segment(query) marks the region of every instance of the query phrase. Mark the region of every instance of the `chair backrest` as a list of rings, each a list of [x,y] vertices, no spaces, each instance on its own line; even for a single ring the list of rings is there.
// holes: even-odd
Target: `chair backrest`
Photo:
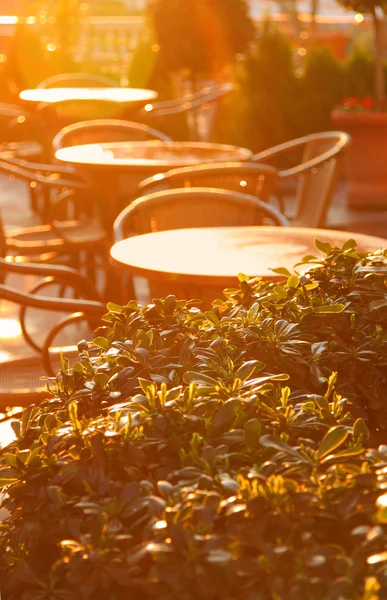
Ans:
[[[117,119],[96,119],[94,120],[78,122],[70,125],[61,130],[54,138],[52,145],[55,152],[64,147],[68,147],[80,144],[126,141],[135,141],[158,140],[166,142],[172,141],[171,138],[159,131],[143,124]]]
[[[12,157],[1,156],[0,152],[0,172],[8,175],[13,178],[21,180],[31,184],[34,189],[38,184],[43,185],[54,189],[71,188],[83,190],[87,186],[88,181],[59,166],[34,163],[11,156]]]
[[[161,190],[177,188],[208,187],[225,189],[257,196],[261,201],[267,201],[272,192],[279,172],[274,167],[252,163],[228,162],[179,168],[147,178],[138,185],[138,192],[142,195]]]
[[[58,133],[63,127],[76,122],[103,119],[121,119],[123,108],[122,103],[109,99],[82,99],[82,103],[75,99],[65,99],[52,102],[41,102],[36,106],[35,111],[41,121],[45,122],[52,137]]]
[[[212,141],[216,122],[219,111],[221,98],[233,91],[234,87],[231,83],[224,83],[215,85],[203,90],[201,94],[194,103],[193,109],[188,114],[188,124],[193,138],[202,141]]]
[[[310,227],[324,227],[327,213],[335,190],[341,167],[341,161],[343,154],[350,142],[350,137],[347,133],[338,131],[329,131],[305,136],[280,145],[257,154],[249,160],[277,164],[278,159],[287,155],[291,156],[301,151],[302,159],[296,166],[280,170],[279,179],[283,181],[296,176],[298,180],[296,192],[296,215],[295,224]]]
[[[332,133],[328,132],[324,135],[311,135],[305,146],[303,156],[303,168],[300,172],[296,195],[296,212],[295,225],[320,228],[325,226],[327,214],[330,207],[341,171],[343,153],[350,143],[350,136],[345,133]]]
[[[183,113],[187,113],[187,117],[190,134],[190,139],[194,141],[211,141],[219,105],[220,98],[229,93],[235,88],[232,83],[222,83],[203,88],[203,89],[186,95],[178,99],[169,101],[160,101],[148,104],[139,112],[137,116],[139,120],[146,119],[157,119],[172,115]]]
[[[25,109],[13,104],[0,103],[0,144],[25,140],[34,140],[35,144],[42,143],[45,149],[47,148],[47,137],[45,128],[45,124],[40,121],[33,112],[30,112]]]
[[[178,188],[178,189],[156,192],[138,199],[121,212],[114,222],[114,235],[115,241],[134,235],[181,228],[201,227],[262,225],[266,223],[284,226],[288,225],[287,219],[273,207],[250,195],[220,189],[206,188]]]
[[[7,248],[6,239],[1,212],[0,214],[0,258],[4,258],[5,257],[7,253]],[[0,283],[2,280],[1,274],[0,273]]]
[[[26,111],[19,106],[17,105],[6,103],[0,103],[0,116],[3,117],[11,117],[9,118],[18,117],[22,117],[24,116]]]
[[[106,77],[94,74],[80,73],[66,73],[49,77],[41,82],[37,87],[41,89],[73,87],[120,87],[119,83]]]

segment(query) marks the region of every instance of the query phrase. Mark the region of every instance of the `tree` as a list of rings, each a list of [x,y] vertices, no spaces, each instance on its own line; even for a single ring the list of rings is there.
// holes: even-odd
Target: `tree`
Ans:
[[[382,24],[378,13],[378,9],[383,10],[386,6],[382,0],[338,0],[346,9],[355,11],[359,13],[366,13],[371,14],[374,31],[375,53],[376,64],[375,69],[375,87],[374,94],[376,103],[379,108],[384,110],[386,101],[385,86],[385,77],[383,65],[382,38]]]
[[[249,15],[249,9],[246,0],[150,0],[148,9],[159,47],[160,59],[165,69],[169,72],[187,70],[191,81],[201,78],[210,77],[217,78],[224,67],[232,63],[237,55],[246,51],[250,42],[254,39],[254,25]]]

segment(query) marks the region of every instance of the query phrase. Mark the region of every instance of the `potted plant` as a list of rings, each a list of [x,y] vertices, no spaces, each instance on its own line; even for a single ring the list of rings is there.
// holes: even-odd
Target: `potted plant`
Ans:
[[[343,31],[338,30],[330,31],[321,30],[312,27],[308,30],[301,32],[299,43],[309,51],[314,45],[318,48],[328,48],[337,60],[342,61],[345,59],[350,39],[350,35]]]
[[[350,206],[358,208],[387,208],[387,120],[385,86],[385,77],[383,64],[382,43],[382,24],[379,13],[383,8],[383,3],[379,0],[340,0],[346,8],[359,12],[366,12],[371,15],[374,33],[375,58],[374,91],[372,98],[356,98],[344,99],[340,107],[334,110],[332,114],[332,120],[338,128],[348,132],[352,138],[352,144],[348,151],[346,161],[346,170],[348,185],[348,201]]]

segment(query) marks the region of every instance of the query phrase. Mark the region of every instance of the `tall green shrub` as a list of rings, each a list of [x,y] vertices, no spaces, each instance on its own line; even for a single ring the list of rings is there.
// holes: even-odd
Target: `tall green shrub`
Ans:
[[[303,74],[300,82],[301,92],[299,99],[300,108],[298,125],[300,134],[304,135],[313,132],[332,129],[330,114],[333,109],[340,101],[344,94],[345,87],[344,72],[343,67],[329,50],[316,47],[312,47],[306,55]]]
[[[246,77],[241,91],[249,99],[248,116],[247,146],[257,151],[291,138],[295,136],[300,88],[299,81],[296,77],[291,45],[287,38],[278,31],[275,25],[269,21],[264,24],[258,40],[256,49],[246,61]]]
[[[374,57],[370,51],[365,49],[361,49],[354,45],[353,51],[348,57],[344,65],[345,73],[345,78],[344,83],[345,87],[344,94],[346,96],[353,96],[361,98],[373,95],[374,83],[375,62]]]

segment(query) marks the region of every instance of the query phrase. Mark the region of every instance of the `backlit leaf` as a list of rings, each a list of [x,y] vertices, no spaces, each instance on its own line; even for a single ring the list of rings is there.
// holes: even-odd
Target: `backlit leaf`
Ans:
[[[343,426],[337,426],[330,429],[324,437],[321,442],[318,449],[317,454],[318,458],[320,459],[329,454],[339,447],[347,439],[348,435],[348,429]]]

